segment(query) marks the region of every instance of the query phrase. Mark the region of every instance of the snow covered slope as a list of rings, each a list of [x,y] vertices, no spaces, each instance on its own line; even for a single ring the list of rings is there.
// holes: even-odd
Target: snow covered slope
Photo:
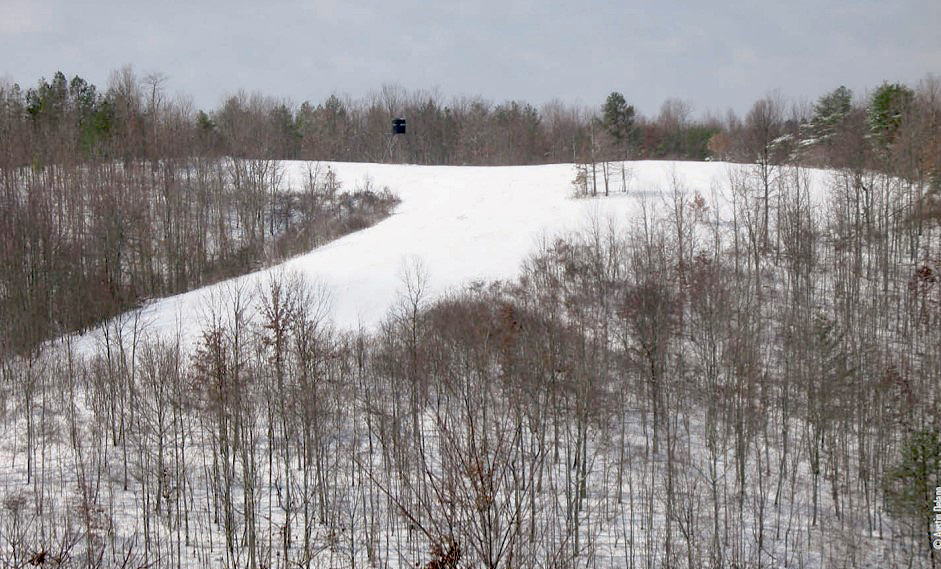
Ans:
[[[376,225],[344,237],[279,265],[234,280],[251,286],[275,270],[298,271],[325,285],[332,296],[332,320],[340,328],[373,327],[384,318],[402,289],[403,269],[416,256],[428,274],[431,296],[472,282],[514,278],[521,264],[542,238],[582,228],[593,218],[612,218],[624,226],[639,213],[642,199],[651,207],[663,208],[675,182],[689,193],[698,191],[713,208],[713,192],[718,190],[719,201],[728,200],[730,175],[745,175],[753,168],[725,163],[645,161],[628,163],[627,192],[621,191],[621,175],[616,175],[609,198],[573,199],[574,166],[570,165],[495,167],[460,167],[343,163],[330,163],[345,189],[351,189],[368,178],[375,188],[386,186],[403,200],[392,216]],[[229,281],[149,303],[140,314],[149,331],[163,334],[181,333],[188,340],[200,329],[200,315],[212,294]],[[301,189],[307,162],[286,162],[286,183]],[[99,331],[80,337],[76,347],[86,352],[95,348]],[[811,172],[816,191],[824,186],[826,172]],[[599,171],[599,194],[603,193]]]

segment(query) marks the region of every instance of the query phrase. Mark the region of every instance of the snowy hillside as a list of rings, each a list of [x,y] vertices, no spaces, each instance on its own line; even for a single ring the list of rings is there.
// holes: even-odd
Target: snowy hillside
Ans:
[[[18,566],[48,557],[68,567],[268,567],[496,568],[709,567],[724,568],[929,566],[923,491],[930,492],[923,456],[941,456],[941,442],[924,426],[936,415],[938,287],[927,263],[913,274],[906,219],[891,212],[912,188],[888,175],[861,181],[839,173],[780,166],[764,179],[758,166],[711,163],[633,162],[611,178],[608,197],[599,172],[597,196],[573,197],[576,166],[448,167],[331,163],[343,187],[389,187],[402,201],[390,218],[274,267],[147,305],[71,342],[55,342],[0,367],[0,565]],[[408,304],[409,277],[418,264],[427,278],[424,302]],[[284,162],[286,186],[301,188],[307,163]],[[324,312],[310,283],[319,283],[332,300]],[[870,194],[864,203],[856,189],[863,181]],[[500,280],[507,286],[467,286]],[[288,273],[307,280],[268,278]]]
[[[341,163],[330,163],[344,187],[350,188],[368,179],[376,187],[387,187],[403,201],[389,219],[271,268],[233,280],[237,283],[253,286],[272,271],[298,271],[325,286],[332,299],[332,318],[339,328],[374,327],[397,300],[406,266],[418,259],[428,276],[431,296],[478,281],[514,279],[524,261],[542,239],[585,229],[593,220],[614,221],[622,229],[637,221],[644,201],[650,215],[668,210],[674,186],[682,192],[702,194],[708,206],[726,212],[730,205],[730,176],[749,176],[753,170],[746,166],[715,162],[640,161],[627,163],[627,192],[622,191],[621,175],[612,178],[610,196],[604,197],[598,172],[599,197],[574,199],[575,168],[570,164],[508,167],[460,167]],[[149,332],[173,335],[179,330],[186,339],[199,329],[199,316],[214,291],[233,283],[225,282],[147,304],[140,317]],[[307,162],[285,162],[285,186],[301,188]],[[826,172],[808,171],[812,181],[811,195],[821,196],[827,182]],[[93,351],[99,334],[91,332],[76,344],[81,352]]]

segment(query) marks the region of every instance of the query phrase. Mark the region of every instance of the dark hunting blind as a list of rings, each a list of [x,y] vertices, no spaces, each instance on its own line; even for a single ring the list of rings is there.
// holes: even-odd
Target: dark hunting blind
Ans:
[[[395,118],[392,122],[392,134],[406,134],[406,119],[402,118]]]

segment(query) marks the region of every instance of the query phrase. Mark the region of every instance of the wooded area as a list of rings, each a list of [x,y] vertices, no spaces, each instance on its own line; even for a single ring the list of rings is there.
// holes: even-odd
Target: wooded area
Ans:
[[[681,103],[667,103],[657,120],[641,119],[617,92],[593,115],[551,105],[540,111],[519,103],[448,105],[389,90],[367,105],[331,100],[295,110],[255,97],[233,97],[217,113],[197,113],[161,99],[159,77],[140,82],[123,72],[100,98],[87,84],[58,78],[34,91],[3,90],[0,235],[3,341],[0,425],[13,443],[7,466],[19,482],[0,495],[0,563],[17,568],[39,559],[62,566],[409,567],[936,567],[940,561],[930,542],[931,507],[941,470],[941,82],[929,79],[915,88],[885,84],[863,103],[841,88],[821,97],[805,116],[794,116],[773,96],[757,102],[742,122],[732,116],[711,126],[691,122]],[[184,290],[228,273],[226,264],[271,258],[279,237],[323,221],[325,210],[344,207],[326,169],[311,168],[310,188],[279,191],[277,158],[382,160],[382,134],[397,115],[408,115],[410,132],[395,158],[424,164],[575,162],[577,194],[608,194],[622,160],[663,155],[745,161],[748,167],[730,167],[727,189],[671,187],[661,202],[644,202],[643,217],[621,226],[603,223],[543,244],[512,283],[482,283],[444,298],[429,299],[421,264],[410,265],[401,284],[401,301],[378,330],[338,331],[327,325],[326,291],[288,272],[254,288],[227,286],[208,308],[199,342],[192,351],[178,339],[149,337],[133,310],[108,323],[98,355],[75,354],[69,339],[43,344],[41,340],[118,312],[147,296]],[[329,223],[387,213],[393,198],[361,187],[361,205],[329,216]],[[829,195],[821,205],[808,195],[808,166],[831,168]]]
[[[115,74],[105,96],[77,76],[68,82],[61,73],[24,94],[16,87],[0,90],[0,177],[2,184],[0,223],[0,348],[19,354],[36,348],[42,341],[69,332],[80,331],[153,298],[174,294],[250,271],[370,225],[388,215],[398,201],[387,189],[370,187],[341,188],[329,166],[310,164],[303,187],[287,187],[275,137],[266,135],[267,111],[225,108],[210,128],[207,116],[163,99],[160,77],[137,78],[127,69]]]

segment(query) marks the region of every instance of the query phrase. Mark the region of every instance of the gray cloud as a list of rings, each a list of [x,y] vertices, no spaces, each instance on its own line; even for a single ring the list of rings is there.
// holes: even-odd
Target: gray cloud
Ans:
[[[556,99],[598,107],[608,92],[618,89],[645,114],[655,115],[664,98],[688,99],[697,111],[734,109],[742,114],[755,99],[776,88],[786,97],[813,99],[842,83],[858,91],[886,80],[914,83],[928,72],[941,73],[941,36],[935,28],[941,19],[941,4],[937,0],[789,2],[664,3],[592,1],[565,3],[522,0],[366,2],[275,0],[266,3],[212,0],[145,2],[106,0],[75,2],[44,0],[0,0],[0,74],[28,86],[58,70],[82,76],[103,88],[111,71],[129,63],[140,73],[165,72],[169,91],[190,94],[198,107],[216,107],[226,95],[243,88],[297,101],[320,100],[334,92],[360,97],[391,81],[410,89],[438,87],[442,95],[482,95],[493,100],[524,99],[537,104]]]

